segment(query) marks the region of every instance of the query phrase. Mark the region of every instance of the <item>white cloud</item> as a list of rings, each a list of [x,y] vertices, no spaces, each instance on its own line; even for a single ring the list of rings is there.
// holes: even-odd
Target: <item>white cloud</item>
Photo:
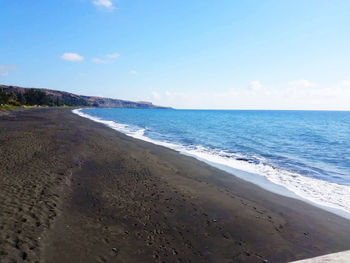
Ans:
[[[137,73],[137,71],[135,70],[130,70],[130,72],[129,73],[133,75],[136,75]]]
[[[308,88],[301,89],[300,86],[293,86],[287,85],[284,87],[269,87],[253,82],[249,83],[246,87],[237,87],[220,91],[195,92],[191,91],[178,92],[166,91],[157,93],[157,97],[153,92],[150,97],[155,104],[169,106],[177,108],[218,109],[272,109],[291,110],[295,109],[304,110],[350,110],[350,81],[344,81],[339,84],[328,87],[322,87],[316,84],[306,85]]]
[[[64,53],[61,57],[61,59],[68,61],[75,62],[83,61],[84,59],[84,57],[79,55],[80,54],[74,53]]]
[[[115,53],[107,55],[108,58],[112,59],[116,59],[121,55],[118,53]]]
[[[343,80],[340,85],[343,86],[350,87],[350,80]]]
[[[111,62],[109,60],[105,60],[96,58],[94,58],[93,57],[92,62],[99,64],[106,64]]]
[[[159,100],[161,97],[159,93],[155,91],[153,91],[152,94],[153,98],[157,100]]]
[[[6,66],[8,65],[0,65],[0,76],[8,76],[10,72],[16,71],[18,68],[16,66],[12,65]]]
[[[94,63],[103,64],[111,63],[113,59],[114,60],[116,59],[121,55],[118,53],[114,53],[106,55],[106,58],[108,59],[104,59],[94,58],[92,60]]]
[[[288,83],[289,86],[293,87],[304,88],[314,87],[317,85],[309,81],[304,79],[299,79],[301,80],[295,80]]]
[[[114,9],[114,8],[113,4],[111,0],[95,0],[94,2],[93,0],[93,4],[96,6],[98,6],[106,8],[110,10]]]
[[[252,90],[258,90],[264,87],[263,86],[259,81],[253,81],[251,82],[250,82],[249,86],[250,86]]]

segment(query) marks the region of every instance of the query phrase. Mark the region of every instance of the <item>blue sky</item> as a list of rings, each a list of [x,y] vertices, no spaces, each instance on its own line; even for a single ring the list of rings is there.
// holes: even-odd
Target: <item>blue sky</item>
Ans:
[[[40,0],[34,1],[12,0],[0,0],[0,83],[30,87],[57,89],[87,95],[94,95],[133,100],[148,100],[158,104],[182,108],[245,109],[329,109],[350,110],[350,1],[346,0],[222,0],[218,1],[196,0],[161,0],[157,1],[131,0]]]

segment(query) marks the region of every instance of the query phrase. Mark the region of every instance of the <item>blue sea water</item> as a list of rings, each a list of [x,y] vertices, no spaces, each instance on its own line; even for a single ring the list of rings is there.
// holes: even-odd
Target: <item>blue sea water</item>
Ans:
[[[266,111],[244,110],[191,110],[137,109],[111,109],[93,108],[89,109],[75,110],[77,114],[105,124],[130,136],[165,146],[196,157],[207,162],[251,173],[265,178],[275,184],[280,185],[299,196],[318,204],[338,209],[350,213],[350,112],[310,111]]]

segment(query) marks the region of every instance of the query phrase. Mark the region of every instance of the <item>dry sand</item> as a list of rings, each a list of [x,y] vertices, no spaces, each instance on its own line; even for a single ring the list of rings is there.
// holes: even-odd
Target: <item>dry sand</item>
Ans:
[[[168,149],[128,137],[102,125],[72,114],[69,109],[33,109],[0,116],[0,262],[145,262],[268,262],[286,262],[350,249],[350,221],[319,209],[303,202],[274,194],[201,162]]]

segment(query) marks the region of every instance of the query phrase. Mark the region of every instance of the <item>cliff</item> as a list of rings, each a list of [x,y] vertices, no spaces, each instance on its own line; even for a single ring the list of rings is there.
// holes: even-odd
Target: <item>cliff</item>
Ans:
[[[155,108],[160,109],[165,109],[170,107],[165,107],[154,105],[150,102],[136,102],[124,100],[100,97],[79,95],[63,91],[44,89],[23,88],[23,87],[0,85],[0,89],[7,97],[9,101],[19,105],[37,105],[60,106],[64,105],[71,106],[85,106],[111,108],[136,108],[151,109]]]

